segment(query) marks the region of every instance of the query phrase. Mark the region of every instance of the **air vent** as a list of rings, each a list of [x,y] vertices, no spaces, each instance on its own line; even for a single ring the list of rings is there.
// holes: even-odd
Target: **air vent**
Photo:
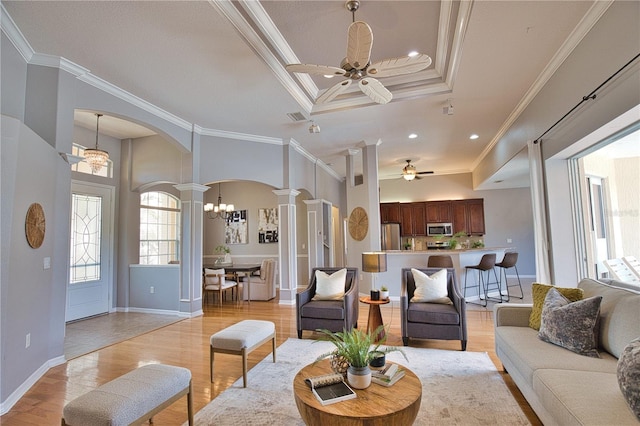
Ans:
[[[360,174],[354,176],[354,186],[362,185],[364,181],[363,176],[364,175]]]
[[[299,112],[296,112],[292,113],[287,113],[287,115],[292,121],[297,122],[303,121],[307,121],[307,118],[303,113]]]

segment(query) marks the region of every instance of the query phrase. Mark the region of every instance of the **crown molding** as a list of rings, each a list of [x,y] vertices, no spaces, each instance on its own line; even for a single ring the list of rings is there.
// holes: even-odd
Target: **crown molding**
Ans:
[[[309,114],[313,105],[311,101],[295,82],[291,76],[263,40],[260,36],[264,36],[272,40],[283,39],[266,13],[259,2],[242,0],[238,2],[243,9],[254,19],[254,23],[260,28],[262,34],[258,34],[243,16],[239,10],[235,7],[233,2],[226,0],[209,0],[209,3],[215,7],[222,15],[226,17],[239,32],[249,44],[260,56],[271,69],[276,77],[301,107]]]
[[[198,133],[203,136],[210,136],[231,139],[248,141],[271,144],[280,145],[284,144],[281,138],[279,138],[264,136],[235,132],[213,129],[198,127],[199,131]]]
[[[35,52],[6,10],[3,4],[0,2],[0,28],[5,34],[24,59],[26,63],[29,63]]]
[[[79,65],[62,57],[38,53],[34,53],[29,63],[29,64],[42,66],[56,68],[66,71],[77,77],[85,75],[90,73],[90,70]]]
[[[290,139],[288,143],[293,148],[299,153],[306,158],[311,162],[319,166],[329,174],[339,181],[345,180],[340,176],[329,166],[321,160],[311,154],[307,151],[294,139]]]
[[[542,72],[523,97],[496,134],[477,158],[472,164],[471,169],[475,170],[478,166],[497,144],[507,132],[530,103],[546,84],[559,68],[612,4],[615,0],[608,0],[606,1],[595,1],[583,18],[558,50]]]

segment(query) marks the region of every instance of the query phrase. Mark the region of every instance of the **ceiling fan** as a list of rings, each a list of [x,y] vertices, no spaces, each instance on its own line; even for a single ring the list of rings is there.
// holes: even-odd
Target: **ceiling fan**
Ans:
[[[428,67],[432,61],[430,57],[425,54],[387,59],[373,63],[369,62],[373,40],[373,35],[371,27],[363,21],[355,21],[355,13],[358,9],[360,4],[359,0],[348,0],[345,7],[352,13],[352,23],[348,29],[348,41],[346,57],[342,61],[339,68],[331,66],[308,64],[289,64],[285,66],[288,71],[297,73],[318,74],[328,76],[340,75],[347,78],[324,91],[316,100],[317,104],[328,103],[349,88],[353,81],[357,81],[361,91],[375,102],[382,104],[388,103],[393,97],[392,93],[379,81],[375,77],[381,78],[418,72]]]
[[[403,168],[402,172],[402,176],[405,180],[410,181],[417,179],[421,179],[423,178],[419,175],[433,174],[433,171],[426,171],[418,172],[413,164],[411,164],[411,159],[406,159],[407,165]]]

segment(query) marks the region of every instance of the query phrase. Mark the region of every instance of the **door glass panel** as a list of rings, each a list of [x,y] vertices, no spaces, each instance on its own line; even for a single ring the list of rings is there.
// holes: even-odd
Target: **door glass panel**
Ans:
[[[73,193],[72,198],[71,231],[71,248],[70,283],[76,283],[99,280],[101,278],[100,257],[102,219],[101,215],[102,207],[102,198],[97,196],[84,195]]]

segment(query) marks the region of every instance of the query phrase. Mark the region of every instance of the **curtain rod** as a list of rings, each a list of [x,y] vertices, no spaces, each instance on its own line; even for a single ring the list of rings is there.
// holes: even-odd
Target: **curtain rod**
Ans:
[[[534,144],[537,144],[541,139],[543,137],[560,123],[576,109],[585,102],[591,100],[596,99],[597,94],[596,92],[600,89],[640,57],[640,52],[630,60],[597,87],[593,91],[587,95],[582,97],[582,100],[578,103],[570,110],[565,114],[542,134],[538,138],[534,140]]]

